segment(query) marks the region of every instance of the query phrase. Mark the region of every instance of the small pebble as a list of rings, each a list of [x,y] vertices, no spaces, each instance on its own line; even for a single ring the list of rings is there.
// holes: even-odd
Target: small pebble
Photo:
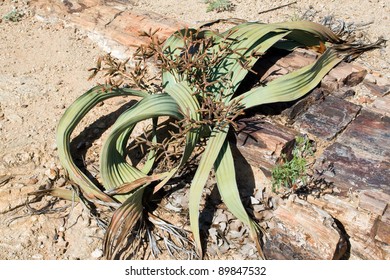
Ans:
[[[28,185],[35,185],[39,180],[36,178],[30,178],[27,182]]]
[[[56,185],[59,187],[61,187],[65,185],[66,183],[66,179],[62,177],[61,177],[57,180]]]
[[[360,97],[358,100],[359,103],[362,104],[371,104],[373,101],[371,98],[363,96],[364,97]]]
[[[237,232],[241,231],[241,230],[243,227],[242,221],[241,223],[239,220],[233,220],[229,225],[230,230],[237,231]]]
[[[176,212],[181,212],[182,210],[182,208],[179,208],[174,206],[170,203],[168,202],[165,206],[166,209],[169,210]]]
[[[31,257],[31,258],[37,260],[43,260],[43,255],[40,254],[36,254]]]
[[[228,222],[228,218],[226,214],[225,214],[221,211],[217,211],[217,212],[213,220],[214,225],[215,224],[218,224],[222,222],[226,223]],[[218,210],[220,210],[219,208]]]
[[[365,76],[365,79],[364,80],[370,83],[375,84],[376,84],[376,77],[373,75],[369,73]]]
[[[58,173],[56,169],[57,168],[49,168],[51,169],[47,169],[45,172],[45,175],[51,180],[55,180],[57,176],[57,172]]]
[[[221,232],[224,232],[225,231],[227,227],[227,223],[225,222],[221,222],[217,225],[219,225],[219,228]]]
[[[254,197],[252,196],[250,197],[251,203],[252,205],[256,205],[260,204],[260,201]]]
[[[39,237],[38,235],[38,240],[41,241],[46,241],[50,238],[46,235],[40,235]]]
[[[260,212],[265,210],[265,206],[261,204],[257,204],[259,205],[255,205],[253,206],[254,212]]]
[[[216,228],[211,227],[208,231],[209,233],[209,235],[214,243],[217,243],[217,237],[218,233]]]
[[[55,151],[58,149],[57,143],[53,143],[51,147],[52,150]]]
[[[103,251],[101,249],[97,249],[95,250],[91,253],[91,256],[96,259],[101,258],[103,255]]]

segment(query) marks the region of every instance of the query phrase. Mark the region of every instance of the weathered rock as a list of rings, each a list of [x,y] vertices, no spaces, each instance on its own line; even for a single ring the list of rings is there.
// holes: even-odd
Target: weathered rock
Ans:
[[[384,96],[390,92],[390,85],[378,85],[375,83],[370,82],[368,81],[364,81],[364,85],[369,89],[372,94],[379,97]]]
[[[280,61],[277,64],[284,68],[288,69],[292,71],[293,70],[299,69],[308,65],[314,62],[318,57],[318,53],[309,50],[303,49],[299,49],[289,54],[284,58]]]
[[[389,161],[390,157],[390,136],[389,132],[390,128],[390,117],[384,117],[375,113],[365,110],[363,110],[355,120],[348,127],[338,140],[340,142],[351,147],[355,150],[360,152],[362,156],[374,158],[380,161]]]
[[[344,255],[347,249],[347,244],[345,239],[340,235],[340,231],[332,217],[326,212],[315,206],[295,197],[294,201],[291,197],[287,203],[279,205],[277,209],[273,211],[274,217],[267,223],[269,228],[264,248],[264,254],[269,259],[329,259],[339,258]]]
[[[45,172],[45,175],[51,180],[55,180],[57,178],[58,174],[58,170],[55,168],[49,168],[51,169],[47,169]]]
[[[338,91],[340,86],[337,80],[338,79],[334,77],[329,75],[327,75],[322,79],[321,84],[321,88],[322,88],[329,92],[334,92]]]
[[[348,191],[357,189],[378,188],[388,189],[389,175],[389,163],[381,163],[369,158],[363,158],[356,154],[352,148],[337,142],[333,144],[325,150],[321,161],[327,165],[331,164],[334,168],[334,172],[324,172],[325,178],[334,183],[337,188],[341,189],[341,195],[347,195]],[[316,169],[325,170],[323,166],[319,165]]]
[[[355,64],[348,63],[342,62],[328,73],[321,83],[322,87],[332,92],[344,86],[355,86],[362,82],[367,74],[367,70],[360,66]]]
[[[67,181],[64,177],[60,177],[60,179],[59,177],[55,184],[57,186],[55,187],[60,187],[64,186],[67,182]]]
[[[97,259],[102,257],[103,255],[103,251],[101,249],[97,249],[95,250],[91,253],[91,257],[94,259]]]
[[[34,184],[38,183],[39,180],[35,177],[31,177],[33,178],[29,178],[27,182],[27,185],[36,185]]]
[[[249,163],[254,166],[261,166],[263,170],[270,172],[275,165],[280,156],[284,153],[287,154],[292,148],[298,133],[293,130],[277,124],[272,124],[268,122],[254,118],[250,119],[242,119],[239,123],[240,129],[237,135],[237,148]]]
[[[346,257],[353,259],[390,259],[389,243],[385,241],[379,240],[381,237],[388,241],[386,238],[386,234],[388,230],[389,220],[377,214],[358,207],[359,202],[355,202],[331,195],[327,194],[318,199],[319,198],[308,197],[308,201],[324,210],[332,216],[336,220],[340,228],[344,231],[349,243]]]
[[[66,16],[68,22],[87,33],[89,37],[97,42],[105,51],[110,52],[115,56],[121,58],[129,57],[136,46],[147,43],[147,38],[139,36],[140,32],[152,30],[159,30],[159,36],[166,38],[180,27],[184,27],[184,24],[168,18],[149,12],[138,11],[133,8],[129,9],[129,5],[119,3],[119,2],[111,3],[104,1],[95,0],[65,1],[64,2],[52,0],[33,0],[32,3],[36,8],[36,14],[41,17],[48,19],[55,17]]]
[[[325,97],[323,90],[320,88],[316,88],[318,89],[313,90],[310,94],[298,101],[290,107],[286,109],[282,112],[282,115],[286,116],[288,119],[290,124],[299,116],[308,110],[308,108]]]
[[[354,89],[347,87],[343,87],[336,91],[332,92],[332,96],[334,96],[338,98],[343,99],[354,96],[356,93]]]
[[[379,114],[385,115],[389,117],[390,117],[390,95],[385,95],[387,96],[377,98],[372,104],[372,105],[371,109]]]
[[[375,239],[377,240],[385,243],[387,247],[390,247],[390,210],[388,207],[386,211],[383,215],[378,222],[376,234]],[[390,259],[390,253],[387,257],[387,259]]]
[[[374,190],[366,190],[359,192],[359,202],[358,206],[361,208],[371,212],[372,213],[382,216],[385,212],[387,208],[388,203],[390,203],[390,195],[386,194],[381,191],[373,189]]]
[[[296,120],[296,126],[300,128],[300,130],[306,133],[309,133],[325,140],[331,140],[351,122],[360,110],[360,106],[351,103],[335,97],[327,96],[322,102],[316,103],[312,106]]]
[[[341,191],[341,195],[345,195],[352,190],[380,189],[385,193],[390,194],[390,136],[389,132],[390,128],[390,118],[381,116],[372,112],[364,110],[348,127],[335,143],[328,147],[324,152],[318,163],[316,168],[320,170],[325,169],[324,165],[332,164],[334,168],[334,173],[330,172],[325,172],[325,177],[334,183]]]

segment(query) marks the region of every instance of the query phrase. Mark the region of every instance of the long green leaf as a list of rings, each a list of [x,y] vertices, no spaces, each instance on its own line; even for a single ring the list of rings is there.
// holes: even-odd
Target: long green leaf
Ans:
[[[226,205],[231,213],[242,222],[249,227],[250,231],[250,235],[255,242],[259,252],[260,256],[264,259],[264,255],[262,254],[262,250],[259,242],[258,231],[258,225],[248,215],[241,201],[238,188],[236,179],[234,162],[231,150],[229,144],[228,140],[225,140],[214,165],[216,179],[219,192],[223,201]]]
[[[145,174],[148,174],[152,169],[156,159],[156,151],[153,149],[152,148],[149,152],[143,167],[142,168],[141,172]],[[157,143],[157,132],[158,118],[154,118],[152,121],[152,141],[153,143]]]
[[[343,59],[337,55],[337,52],[329,48],[317,61],[307,66],[283,76],[268,83],[267,86],[255,88],[245,93],[241,96],[235,98],[240,98],[241,104],[247,108],[254,107],[263,104],[279,102],[283,102],[295,100],[303,96],[319,84],[323,77],[336,65]]]
[[[101,175],[106,189],[110,190],[120,186],[125,183],[129,183],[146,175],[139,170],[128,163],[124,157],[125,151],[123,150],[124,144],[123,142],[128,140],[120,137],[124,131],[133,129],[136,123],[143,120],[164,116],[169,116],[178,119],[182,118],[178,105],[173,98],[166,94],[159,94],[155,95],[150,95],[141,100],[139,103],[122,114],[115,123],[102,148],[101,164]]]
[[[330,30],[330,29],[320,24],[308,21],[295,21],[291,22],[276,23],[272,25],[285,29],[290,30],[302,31],[305,33],[299,33],[299,36],[303,43],[307,42],[305,38],[309,38],[313,35],[317,37],[322,41],[327,41],[333,43],[343,43],[344,41]],[[299,39],[295,36],[294,40],[296,41]]]
[[[202,250],[199,231],[199,206],[203,189],[209,176],[211,170],[218,155],[220,150],[223,145],[226,138],[229,126],[227,125],[218,129],[214,129],[211,135],[204,152],[202,155],[198,168],[195,174],[191,184],[189,198],[189,206],[190,226],[192,231],[199,256],[203,256]]]
[[[59,158],[63,167],[68,173],[70,179],[80,187],[85,197],[96,202],[114,202],[114,200],[99,189],[76,165],[71,155],[70,146],[70,138],[72,133],[77,125],[86,114],[97,104],[109,98],[122,95],[131,95],[141,97],[147,96],[147,94],[143,92],[129,89],[113,89],[107,86],[96,86],[85,93],[81,96],[66,110],[59,123],[56,135]]]
[[[342,43],[341,39],[326,27],[312,22],[300,21],[302,22],[267,24],[257,22],[241,24],[224,33],[228,38],[238,41],[232,48],[240,50],[241,54],[246,60],[248,68],[252,67],[257,60],[250,55],[254,52],[259,53],[265,53],[271,47],[283,38],[291,40],[297,44],[307,46],[319,45],[320,41],[329,41],[335,43]],[[225,58],[225,60],[216,69],[215,79],[232,72],[231,83],[224,95],[228,97],[226,101],[230,100],[231,93],[237,89],[240,83],[247,74],[248,70],[243,68],[239,63],[239,55],[234,53]],[[237,60],[233,64],[232,61]]]

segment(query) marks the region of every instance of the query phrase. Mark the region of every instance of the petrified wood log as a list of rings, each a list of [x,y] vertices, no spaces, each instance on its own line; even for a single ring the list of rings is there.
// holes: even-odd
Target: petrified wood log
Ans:
[[[382,193],[376,193],[370,191],[370,193],[365,193],[354,200],[350,199],[344,199],[331,195],[326,195],[318,199],[309,196],[308,201],[324,210],[332,216],[338,223],[339,227],[343,229],[348,238],[349,248],[349,258],[356,259],[390,259],[390,249],[389,236],[390,226],[388,203],[390,200],[390,196]],[[383,211],[383,215],[377,214]],[[377,203],[374,198],[378,199]],[[360,208],[365,207],[370,209]]]
[[[336,67],[329,72],[327,76],[326,75],[321,83],[321,87],[331,92],[337,91],[340,88],[346,86],[355,86],[362,82],[367,74],[367,70],[360,66],[356,64],[342,62]]]
[[[371,108],[372,108],[372,110],[380,114],[385,115],[388,117],[390,117],[390,95],[386,95],[386,96],[378,98],[374,101]]]
[[[356,190],[379,189],[390,195],[390,118],[369,111],[363,110],[349,126],[345,130],[335,143],[328,147],[318,161],[316,168],[320,170],[324,169],[323,164],[333,164],[334,168],[334,173],[326,172],[325,176],[328,180],[333,182],[341,190],[341,195],[345,195],[350,191]]]
[[[288,201],[285,201],[274,210],[272,219],[268,222],[267,237],[264,247],[264,253],[268,259],[323,259],[327,260],[336,259],[340,259],[347,252],[348,246],[347,241],[331,216],[325,211],[303,200],[299,199],[295,196],[291,196]]]
[[[364,85],[368,88],[373,95],[380,97],[387,95],[390,91],[390,86],[389,84],[385,85],[379,85],[375,83],[367,81],[364,81]]]
[[[277,160],[280,158],[281,154],[289,154],[293,148],[297,134],[297,132],[284,126],[255,118],[243,119],[238,122],[239,127],[239,131],[237,135],[237,148],[249,163],[254,166],[259,167],[269,176],[273,167],[275,167]]]
[[[322,102],[318,102],[313,105],[295,121],[295,125],[302,131],[308,133],[325,140],[331,140],[350,123],[360,110],[360,106],[354,104],[344,100],[331,96],[327,96]]]
[[[77,1],[73,0],[60,1],[52,0],[33,0],[31,4],[35,6],[37,15],[46,19],[52,19],[61,20],[65,18],[68,25],[70,24],[87,33],[89,37],[98,43],[106,52],[110,52],[115,56],[121,58],[125,58],[129,57],[137,46],[148,42],[147,38],[139,36],[140,32],[154,31],[159,30],[158,35],[162,38],[166,38],[176,30],[186,26],[182,23],[151,12],[146,12],[129,8],[128,4],[115,1],[85,0],[81,0]]]

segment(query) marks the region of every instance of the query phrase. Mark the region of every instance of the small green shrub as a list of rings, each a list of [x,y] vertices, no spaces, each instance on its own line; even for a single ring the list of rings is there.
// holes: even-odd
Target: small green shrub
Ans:
[[[3,18],[5,21],[16,22],[20,21],[23,17],[24,16],[24,12],[20,10],[19,9],[14,7],[12,10],[5,15],[4,14]]]
[[[230,0],[205,0],[205,3],[208,4],[207,11],[207,12],[214,11],[218,12],[229,11],[233,10],[234,5],[232,4]]]
[[[307,137],[303,136],[297,136],[295,146],[292,152],[292,158],[289,160],[285,154],[282,155],[282,160],[283,164],[277,166],[273,169],[272,174],[272,181],[273,191],[276,191],[280,188],[285,188],[289,189],[294,188],[299,184],[304,185],[307,183],[308,178],[307,171],[307,167],[308,163],[306,157],[313,154],[313,149],[312,145],[310,141]]]

